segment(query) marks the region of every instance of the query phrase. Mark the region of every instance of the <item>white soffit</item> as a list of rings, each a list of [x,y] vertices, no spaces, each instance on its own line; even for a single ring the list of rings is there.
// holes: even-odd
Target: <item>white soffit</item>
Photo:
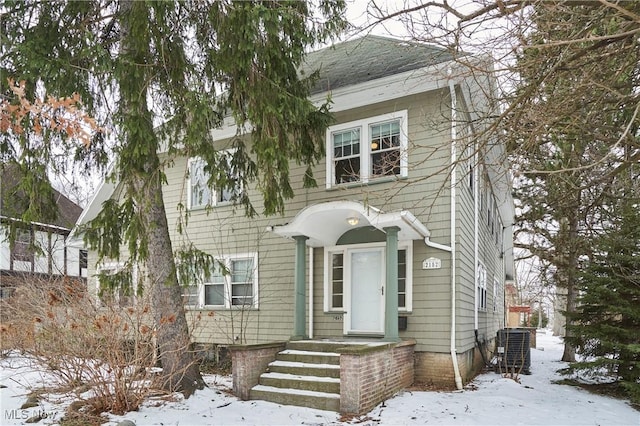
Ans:
[[[301,210],[290,223],[273,227],[273,233],[289,239],[296,236],[308,236],[307,245],[314,247],[333,246],[342,235],[349,230],[365,226],[372,226],[384,232],[384,227],[399,227],[398,240],[414,240],[423,239],[430,235],[427,227],[423,224],[412,214],[407,210],[389,213],[385,213],[376,208],[352,201],[334,201],[309,206]],[[348,219],[357,219],[357,225],[350,225]]]

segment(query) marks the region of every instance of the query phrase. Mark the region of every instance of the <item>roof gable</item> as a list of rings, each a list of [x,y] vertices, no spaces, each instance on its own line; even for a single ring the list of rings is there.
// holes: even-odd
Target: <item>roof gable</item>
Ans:
[[[18,187],[23,175],[18,165],[14,164],[0,164],[0,214],[5,217],[19,219],[28,207],[31,201],[27,195]],[[52,218],[38,218],[37,221],[42,224],[51,225],[68,229],[71,229],[82,212],[82,208],[73,202],[57,190],[53,189],[53,201],[57,207]],[[47,203],[44,199],[40,202]]]

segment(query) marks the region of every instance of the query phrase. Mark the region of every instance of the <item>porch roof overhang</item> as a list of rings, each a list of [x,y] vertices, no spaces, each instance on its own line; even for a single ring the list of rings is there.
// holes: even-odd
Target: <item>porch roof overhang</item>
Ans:
[[[296,236],[308,236],[307,245],[313,247],[334,246],[340,237],[349,230],[364,226],[372,226],[384,232],[386,227],[399,227],[398,240],[415,240],[428,238],[430,233],[426,226],[419,221],[411,212],[404,210],[389,213],[385,213],[373,206],[365,206],[359,202],[349,201],[331,201],[308,206],[300,211],[290,223],[273,227],[273,232],[277,235],[287,238],[292,238]],[[349,223],[358,220],[356,225]]]

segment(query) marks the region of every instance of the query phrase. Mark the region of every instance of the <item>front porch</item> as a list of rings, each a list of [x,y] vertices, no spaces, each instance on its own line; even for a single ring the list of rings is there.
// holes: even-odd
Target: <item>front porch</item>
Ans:
[[[300,340],[252,345],[235,345],[231,347],[234,393],[243,400],[258,399],[288,405],[295,405],[339,412],[343,414],[362,414],[368,412],[378,404],[414,382],[414,350],[416,342],[412,340],[393,342],[354,340],[324,340]]]
[[[291,340],[304,340],[314,336],[316,330],[312,313],[314,308],[313,295],[315,282],[313,266],[307,266],[307,251],[310,250],[310,259],[313,264],[313,248],[324,248],[324,270],[322,278],[324,294],[320,302],[324,313],[334,314],[343,319],[343,336],[359,336],[380,337],[387,342],[399,342],[399,311],[410,312],[413,264],[412,260],[413,240],[424,240],[426,245],[430,234],[428,228],[407,210],[386,213],[372,206],[352,201],[331,201],[308,206],[301,210],[290,223],[268,228],[276,234],[295,241],[293,296],[294,314]],[[336,335],[334,329],[327,335]]]

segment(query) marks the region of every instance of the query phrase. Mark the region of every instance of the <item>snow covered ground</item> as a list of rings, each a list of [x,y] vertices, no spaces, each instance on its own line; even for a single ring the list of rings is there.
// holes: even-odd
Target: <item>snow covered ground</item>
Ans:
[[[532,375],[519,376],[521,383],[494,373],[480,374],[464,392],[430,392],[404,391],[374,409],[366,415],[342,423],[337,413],[276,404],[259,401],[241,401],[227,393],[231,385],[231,377],[205,376],[210,387],[185,400],[180,397],[150,399],[137,411],[121,416],[111,416],[108,425],[116,425],[127,418],[139,426],[146,425],[335,425],[346,424],[385,425],[640,425],[640,413],[623,401],[593,394],[575,387],[551,383],[562,377],[555,372],[567,364],[558,361],[562,353],[561,339],[542,332],[537,337],[537,349],[531,349]],[[34,408],[20,409],[30,391],[46,384],[49,379],[22,358],[8,357],[0,361],[0,384],[7,387],[0,389],[0,425],[24,424],[28,418],[40,413],[44,418],[38,424],[56,425],[73,397],[64,395],[51,395]]]

